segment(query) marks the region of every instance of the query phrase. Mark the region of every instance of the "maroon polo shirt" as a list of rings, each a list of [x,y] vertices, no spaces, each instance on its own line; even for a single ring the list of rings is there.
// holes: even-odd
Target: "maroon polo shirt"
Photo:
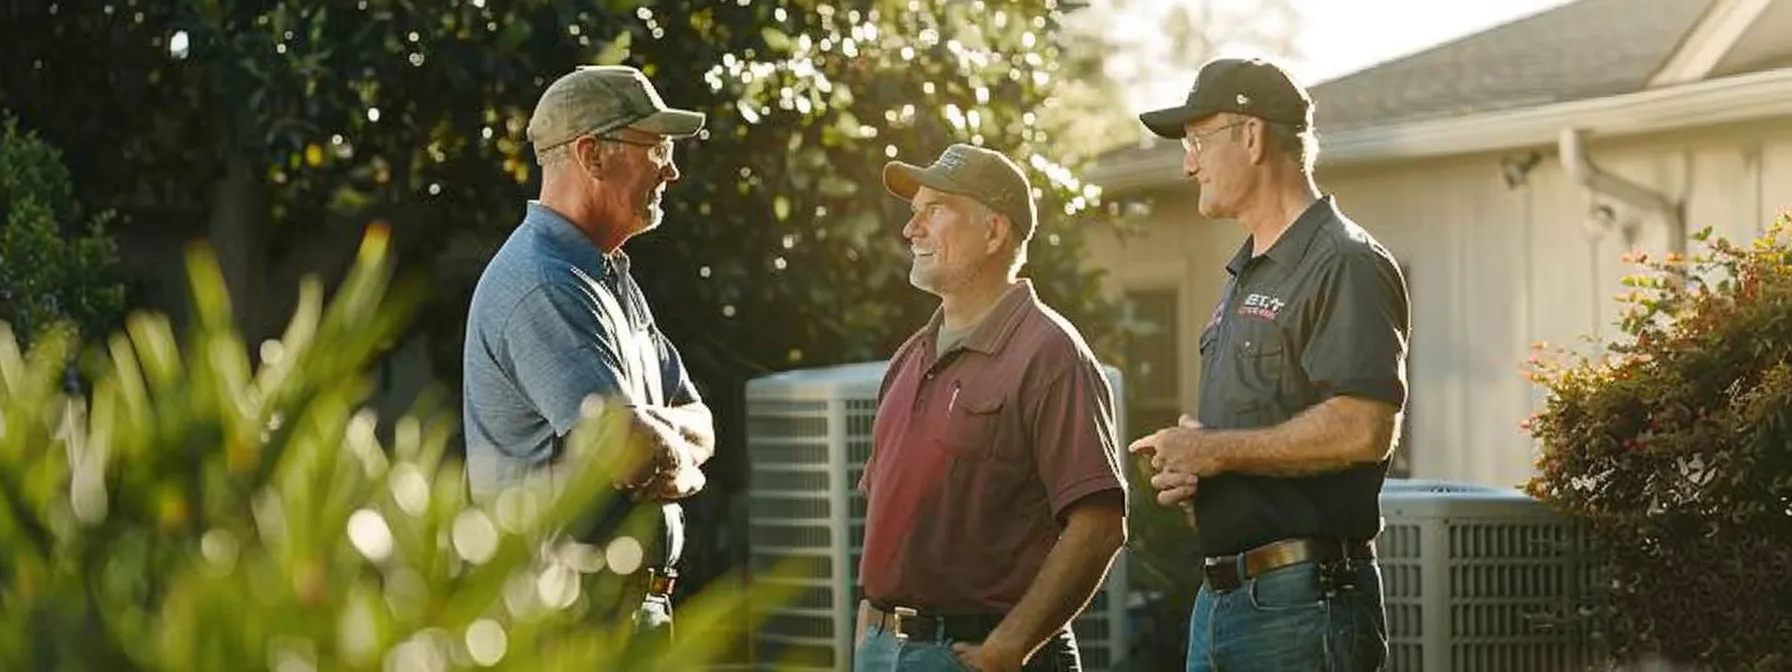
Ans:
[[[1060,533],[1067,508],[1090,493],[1124,488],[1118,461],[1112,393],[1090,349],[1070,322],[1039,302],[1030,283],[1023,279],[1000,300],[978,327],[940,356],[934,354],[941,313],[897,350],[882,381],[872,453],[860,485],[869,500],[860,577],[867,598],[943,613],[996,613],[1009,611],[1026,592]]]

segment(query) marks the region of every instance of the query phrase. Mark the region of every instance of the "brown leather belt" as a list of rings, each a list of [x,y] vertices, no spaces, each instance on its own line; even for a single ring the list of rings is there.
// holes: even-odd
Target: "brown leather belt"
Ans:
[[[1210,557],[1205,560],[1203,569],[1208,588],[1216,592],[1223,592],[1239,588],[1244,582],[1268,572],[1293,565],[1310,562],[1333,562],[1344,559],[1371,560],[1375,558],[1374,547],[1366,542],[1350,542],[1335,540],[1301,539],[1287,539],[1266,544],[1237,555]]]
[[[881,627],[898,638],[918,642],[949,641],[981,642],[999,624],[1004,615],[998,614],[942,614],[926,613],[914,608],[868,601],[870,613],[868,623],[869,627]]]
[[[670,598],[675,587],[677,575],[676,570],[669,569],[649,568],[647,572],[648,579],[647,586],[647,595]]]

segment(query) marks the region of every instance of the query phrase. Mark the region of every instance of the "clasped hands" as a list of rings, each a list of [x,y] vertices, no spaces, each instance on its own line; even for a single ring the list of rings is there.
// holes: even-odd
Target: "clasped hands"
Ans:
[[[650,407],[642,407],[631,413],[628,439],[630,451],[629,466],[622,469],[624,476],[613,483],[618,489],[630,491],[635,499],[677,500],[690,496],[701,490],[706,483],[706,477],[695,462],[682,447],[688,444],[669,421]]]
[[[1149,458],[1152,471],[1151,485],[1157,492],[1157,500],[1162,506],[1192,505],[1200,478],[1217,474],[1220,466],[1213,447],[1213,434],[1189,415],[1181,415],[1176,427],[1167,427],[1135,441],[1127,447],[1130,453]]]

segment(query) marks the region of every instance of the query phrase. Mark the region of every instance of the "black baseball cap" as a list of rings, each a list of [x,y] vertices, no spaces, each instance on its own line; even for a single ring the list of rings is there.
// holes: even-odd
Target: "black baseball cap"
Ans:
[[[1313,105],[1310,95],[1283,68],[1262,59],[1225,58],[1210,61],[1201,68],[1196,81],[1182,105],[1139,114],[1140,121],[1156,135],[1166,138],[1183,138],[1186,123],[1220,112],[1233,112],[1287,125],[1302,131],[1311,126]]]

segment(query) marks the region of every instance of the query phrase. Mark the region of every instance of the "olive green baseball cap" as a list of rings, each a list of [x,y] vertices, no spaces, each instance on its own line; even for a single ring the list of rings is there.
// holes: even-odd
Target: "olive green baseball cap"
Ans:
[[[981,147],[958,143],[949,146],[932,164],[924,168],[900,161],[891,161],[884,166],[882,177],[887,190],[906,201],[911,201],[921,185],[940,191],[970,197],[1009,217],[1023,235],[1020,240],[1029,240],[1035,231],[1037,218],[1030,182],[1020,166],[1003,154]]]
[[[557,146],[589,133],[601,134],[627,127],[675,138],[689,137],[701,130],[707,117],[701,112],[668,107],[642,72],[634,67],[616,65],[612,66],[581,66],[554,81],[543,93],[531,115],[527,130],[528,139],[539,151]]]

